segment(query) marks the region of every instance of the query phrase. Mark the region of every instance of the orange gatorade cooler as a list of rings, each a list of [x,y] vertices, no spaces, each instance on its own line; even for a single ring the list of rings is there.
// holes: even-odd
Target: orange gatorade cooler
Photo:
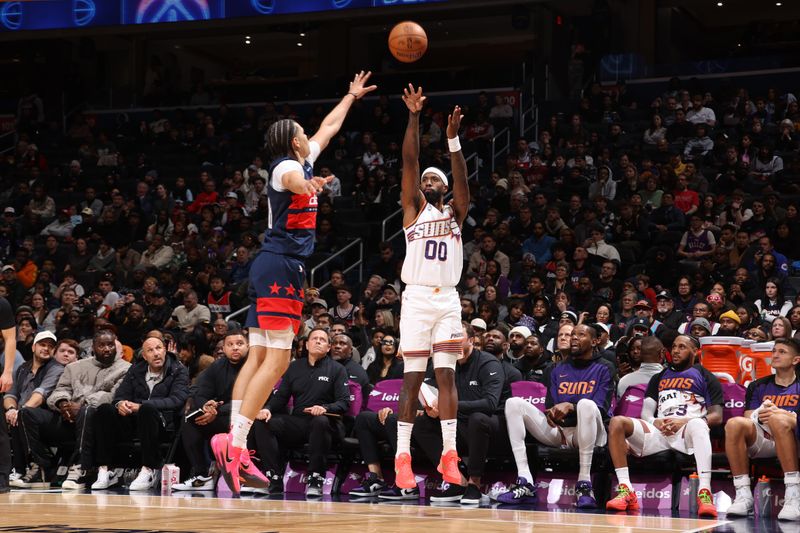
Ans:
[[[769,375],[773,373],[771,365],[771,360],[774,343],[775,342],[771,341],[769,342],[755,343],[751,345],[751,356],[754,362],[753,369],[753,380],[758,379]]]
[[[744,340],[740,337],[716,336],[708,336],[700,338],[701,352],[701,365],[713,373],[724,374],[731,379],[728,380],[738,384],[740,373],[739,352]]]

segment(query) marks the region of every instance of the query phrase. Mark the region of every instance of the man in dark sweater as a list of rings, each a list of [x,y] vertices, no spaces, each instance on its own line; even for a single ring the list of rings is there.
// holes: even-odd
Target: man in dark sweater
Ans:
[[[670,330],[677,331],[681,323],[685,320],[685,316],[675,308],[675,303],[670,292],[665,289],[656,295],[657,311],[653,318],[659,321]]]
[[[334,440],[344,438],[344,427],[341,416],[348,411],[350,394],[348,386],[348,374],[343,366],[328,356],[331,344],[327,331],[321,328],[313,328],[307,340],[308,357],[295,360],[289,366],[277,390],[268,401],[266,408],[261,410],[253,427],[258,454],[271,481],[276,480],[282,470],[279,463],[280,449],[300,446],[309,443],[308,483],[305,495],[315,497],[322,495],[324,476],[327,469],[326,458]],[[293,401],[291,414],[284,414],[290,397]]]
[[[483,347],[484,351],[496,357],[501,364],[503,380],[502,397],[507,398],[511,396],[511,383],[522,380],[522,374],[506,356],[504,349],[507,344],[506,338],[503,332],[498,329],[492,329],[485,333],[483,339]],[[524,336],[528,336],[531,332],[527,327],[521,326],[517,326],[511,331],[520,333]]]
[[[371,387],[370,381],[364,368],[359,364],[353,360],[353,341],[349,335],[343,333],[332,336],[331,352],[331,356],[334,360],[339,362],[345,369],[348,375],[348,379],[356,382],[361,386],[362,394],[365,401],[368,398]]]
[[[552,362],[546,353],[539,337],[532,333],[526,340],[523,355],[515,364],[516,368],[522,373],[522,380],[542,383],[544,379],[544,375],[547,368]]]
[[[108,467],[112,464],[115,446],[137,435],[141,442],[142,466],[138,475],[129,486],[130,491],[149,490],[155,486],[155,471],[161,466],[162,458],[158,449],[163,434],[176,428],[175,417],[179,416],[189,395],[189,372],[172,354],[168,354],[163,339],[151,336],[142,343],[142,359],[130,367],[116,391],[112,403],[99,406],[96,415],[95,450],[95,463],[99,466],[97,480],[92,486],[92,490],[103,490],[119,481]]]
[[[458,360],[455,375],[455,382],[458,393],[458,408],[457,443],[460,456],[468,455],[470,459],[468,471],[469,478],[462,478],[462,484],[444,484],[442,492],[431,497],[432,502],[458,501],[467,505],[478,505],[481,498],[480,486],[490,442],[495,450],[506,438],[506,432],[502,430],[503,421],[499,418],[497,413],[506,398],[502,395],[505,373],[500,361],[495,355],[475,349],[472,344],[474,333],[468,324],[462,322],[463,344],[463,357]],[[437,464],[442,454],[441,429],[438,418],[438,407],[434,405],[425,408],[425,413],[417,417],[414,424],[413,437],[420,447],[433,463]]]
[[[181,438],[184,449],[191,465],[190,477],[182,483],[173,486],[173,490],[182,491],[214,491],[213,477],[209,474],[210,461],[206,450],[211,437],[216,434],[227,431],[230,425],[231,395],[236,378],[248,354],[249,346],[247,338],[242,329],[228,331],[224,339],[223,346],[224,357],[217,360],[198,376],[189,401],[189,414],[202,408],[202,413],[190,417],[181,427]]]

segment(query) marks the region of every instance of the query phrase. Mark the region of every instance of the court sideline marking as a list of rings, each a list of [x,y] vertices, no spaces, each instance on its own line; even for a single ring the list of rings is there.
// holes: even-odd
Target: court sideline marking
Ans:
[[[631,527],[639,531],[678,531],[686,533],[695,533],[732,523],[728,521],[719,521],[709,522],[708,526],[704,526],[689,530],[660,527],[645,527],[632,524],[600,524],[589,522],[580,522],[576,523],[568,522],[538,521],[539,515],[551,517],[555,514],[567,514],[547,511],[518,511],[507,509],[482,509],[486,511],[499,511],[505,513],[529,513],[534,515],[532,521],[519,518],[513,520],[494,518],[486,518],[462,516],[416,516],[400,513],[363,513],[342,511],[338,512],[322,509],[318,510],[254,509],[245,509],[213,507],[148,505],[134,504],[128,505],[117,503],[106,504],[70,502],[47,502],[48,506],[105,508],[109,507],[124,508],[176,510],[219,512],[289,514],[299,515],[304,514],[311,514],[331,516],[348,516],[373,519],[380,518],[391,519],[401,517],[406,519],[429,520],[468,520],[472,522],[535,524],[547,523],[552,525],[612,529],[616,530],[622,527]],[[440,508],[425,506],[411,506],[418,508],[436,509],[468,512],[469,509],[448,508],[444,507]],[[644,518],[650,518],[655,519],[672,517],[649,516]],[[203,500],[223,500],[219,498],[203,498]],[[591,514],[589,516],[600,517],[609,515]],[[114,497],[127,497],[124,495],[106,495]],[[346,502],[321,502],[337,504]],[[91,495],[78,495],[84,497],[91,497]],[[254,502],[259,500],[239,500]],[[694,520],[690,518],[674,520]],[[147,498],[156,497],[148,494]],[[299,500],[297,503],[306,503]]]

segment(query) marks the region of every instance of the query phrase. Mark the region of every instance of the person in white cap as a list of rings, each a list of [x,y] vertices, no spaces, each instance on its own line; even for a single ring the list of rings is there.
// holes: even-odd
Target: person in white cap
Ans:
[[[478,349],[482,349],[483,345],[483,337],[488,327],[485,321],[481,318],[474,318],[470,323],[474,333],[473,341],[473,345]]]
[[[402,281],[406,283],[401,311],[400,336],[404,360],[404,383],[398,413],[398,439],[395,459],[396,485],[402,489],[413,489],[417,483],[411,467],[410,442],[416,411],[416,400],[424,377],[428,359],[433,354],[433,365],[439,392],[437,405],[442,431],[442,453],[439,469],[444,481],[463,491],[456,447],[456,415],[458,399],[455,384],[455,363],[462,355],[462,332],[460,299],[456,287],[460,280],[463,267],[462,225],[467,215],[470,201],[467,180],[467,170],[458,135],[462,117],[460,106],[455,106],[448,118],[447,133],[453,176],[453,201],[449,204],[444,204],[444,196],[450,184],[444,172],[432,166],[419,172],[419,118],[426,98],[420,89],[410,84],[404,91],[403,99],[410,112],[402,149],[403,161],[401,199],[407,251],[401,274]]]
[[[14,461],[14,470],[18,473],[22,473],[25,468],[25,461],[26,451],[19,425],[19,414],[21,409],[39,408],[54,389],[65,368],[53,358],[57,341],[55,335],[48,331],[41,331],[34,338],[32,349],[32,358],[17,369],[14,375],[14,382],[12,386],[3,398],[3,405],[5,412],[5,420],[8,426],[12,446]],[[11,480],[11,485],[26,488],[25,481],[32,481],[22,477]]]
[[[511,362],[515,363],[522,358],[526,339],[532,335],[531,329],[526,326],[518,325],[511,329],[508,336],[509,343],[509,347],[506,355]]]

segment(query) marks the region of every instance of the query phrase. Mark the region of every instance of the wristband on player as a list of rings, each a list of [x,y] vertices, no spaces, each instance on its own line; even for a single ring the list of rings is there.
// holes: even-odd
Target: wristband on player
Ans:
[[[448,138],[448,142],[449,150],[452,153],[456,152],[461,151],[461,149],[460,140],[458,136],[452,139]]]

